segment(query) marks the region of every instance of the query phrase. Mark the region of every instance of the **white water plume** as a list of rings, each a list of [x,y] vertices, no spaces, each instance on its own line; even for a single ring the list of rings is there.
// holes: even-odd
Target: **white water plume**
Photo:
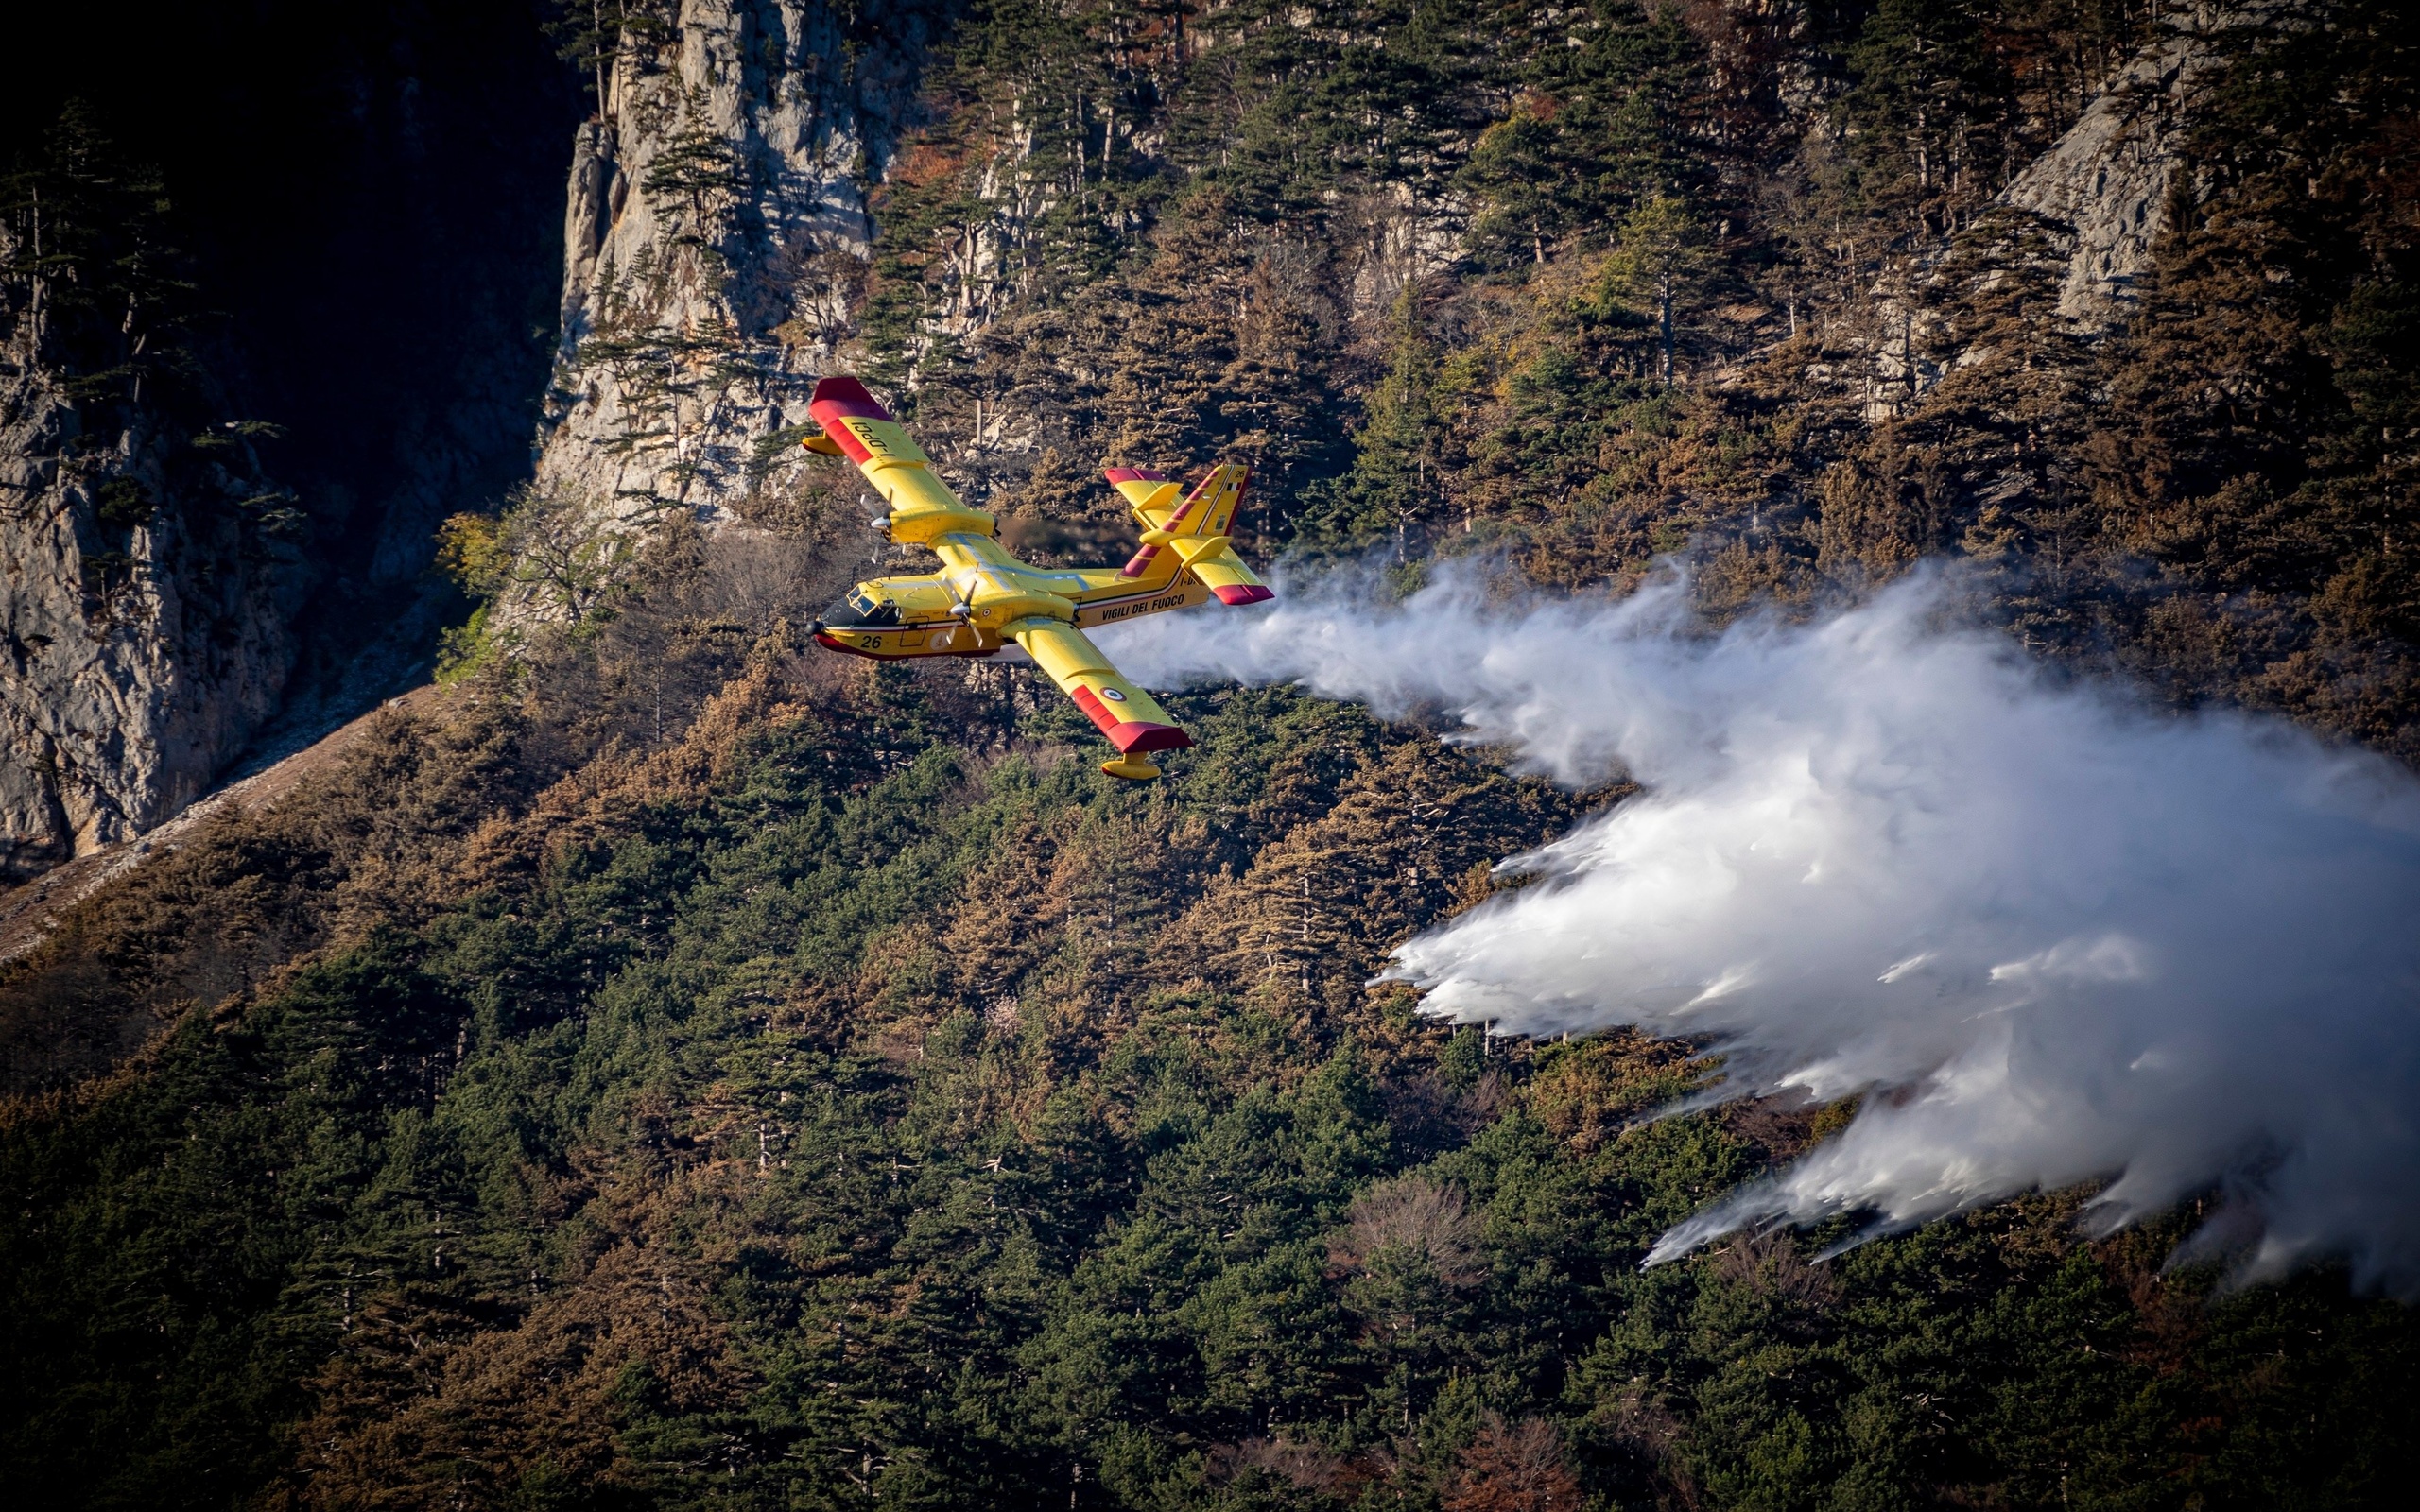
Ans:
[[[2280,721],[2229,713],[2179,717],[2144,709],[2118,690],[2052,678],[1999,635],[1951,625],[1945,578],[1927,574],[1812,627],[1751,621],[1711,637],[1684,634],[1681,592],[1670,585],[1622,601],[1493,608],[1467,583],[1447,582],[1390,609],[1345,590],[1288,595],[1267,610],[1163,616],[1104,639],[1147,684],[1288,681],[1391,713],[1443,706],[1535,768],[1578,784],[1627,774],[1645,789],[1513,866],[1539,878],[1409,942],[1389,973],[1426,988],[1426,1012],[1531,1035],[1626,1024],[1714,1040],[1728,1055],[1726,1093],[1866,1098],[1847,1130],[1663,1236],[1650,1263],[1679,1256],[1732,1229],[1864,1211],[1881,1232],[2034,1189],[2104,1180],[2087,1220],[2104,1233],[2214,1189],[2229,1200],[2198,1246],[2232,1252],[2239,1280],[2342,1257],[2363,1285],[2420,1296],[2420,781],[2386,759],[2329,746]]]

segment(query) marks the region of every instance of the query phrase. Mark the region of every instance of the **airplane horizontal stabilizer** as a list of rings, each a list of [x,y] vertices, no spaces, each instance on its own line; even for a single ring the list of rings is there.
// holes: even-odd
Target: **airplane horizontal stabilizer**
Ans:
[[[1187,563],[1191,572],[1224,605],[1236,607],[1270,600],[1275,596],[1272,590],[1260,580],[1231,549],[1223,546]]]
[[[1165,544],[1187,538],[1223,537],[1235,516],[1250,475],[1248,467],[1225,463],[1214,469],[1183,501],[1163,515],[1159,502],[1164,496],[1173,498],[1174,485],[1145,470],[1114,469],[1109,472],[1110,480],[1129,498],[1146,527],[1141,547],[1121,571],[1122,577],[1136,578],[1146,576]],[[1143,500],[1134,495],[1148,483],[1156,489]]]
[[[1157,471],[1149,469],[1111,468],[1105,471],[1106,477],[1144,520],[1147,528],[1154,528],[1163,524],[1178,503],[1178,486]]]

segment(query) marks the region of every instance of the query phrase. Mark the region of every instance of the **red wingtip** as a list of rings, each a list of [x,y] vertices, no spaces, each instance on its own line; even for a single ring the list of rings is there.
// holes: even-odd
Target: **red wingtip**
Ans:
[[[810,413],[826,434],[852,461],[863,466],[872,458],[864,444],[841,422],[845,418],[887,421],[893,419],[855,376],[831,376],[819,380],[810,401]]]
[[[1122,754],[1190,747],[1192,743],[1188,735],[1179,728],[1143,721],[1120,721],[1108,706],[1089,689],[1080,685],[1069,691],[1071,698]]]
[[[1227,585],[1214,588],[1213,592],[1223,605],[1238,606],[1270,600],[1274,597],[1273,591],[1264,586],[1256,585]]]
[[[1140,721],[1128,721],[1106,731],[1107,737],[1121,753],[1150,752],[1190,747],[1192,743],[1188,735],[1179,728]]]
[[[1114,484],[1136,481],[1156,482],[1166,481],[1165,475],[1155,470],[1135,468],[1112,467],[1105,470],[1105,478]]]
[[[850,417],[889,421],[894,419],[859,381],[852,376],[829,376],[818,382],[811,397],[810,409],[821,421],[828,411],[833,418]]]

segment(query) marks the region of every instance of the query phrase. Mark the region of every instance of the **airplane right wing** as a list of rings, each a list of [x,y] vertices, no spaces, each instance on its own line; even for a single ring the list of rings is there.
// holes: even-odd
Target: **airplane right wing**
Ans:
[[[1103,766],[1114,775],[1141,778],[1159,775],[1146,758],[1149,752],[1187,747],[1193,743],[1149,694],[1119,674],[1110,661],[1081,631],[1061,621],[1029,616],[1005,627],[1005,630],[1092,721],[1121,754],[1121,760]]]

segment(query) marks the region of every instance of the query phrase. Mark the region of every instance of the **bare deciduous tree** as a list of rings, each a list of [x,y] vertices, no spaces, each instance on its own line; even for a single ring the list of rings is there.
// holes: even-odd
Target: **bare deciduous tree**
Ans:
[[[1552,1421],[1535,1417],[1512,1425],[1492,1415],[1474,1443],[1461,1455],[1461,1466],[1439,1503],[1444,1512],[1568,1512],[1581,1504],[1578,1483],[1566,1461],[1561,1432]]]
[[[1350,1228],[1331,1253],[1340,1265],[1358,1269],[1385,1248],[1401,1248],[1423,1256],[1447,1286],[1465,1287],[1476,1283],[1485,1274],[1478,1251],[1477,1218],[1469,1211],[1463,1190],[1409,1174],[1379,1184],[1354,1201],[1349,1211]]]

